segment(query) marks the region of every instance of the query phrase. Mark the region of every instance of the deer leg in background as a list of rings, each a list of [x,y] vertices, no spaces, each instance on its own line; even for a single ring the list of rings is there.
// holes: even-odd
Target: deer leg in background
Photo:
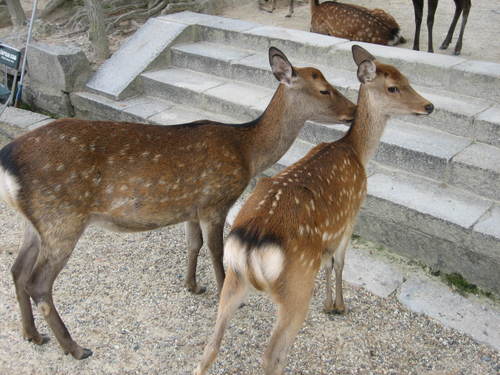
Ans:
[[[341,314],[345,313],[345,307],[342,288],[342,278],[345,256],[347,250],[349,246],[352,233],[352,228],[344,232],[342,240],[335,251],[331,251],[333,254],[331,261],[326,265],[326,297],[324,305],[324,313]],[[335,303],[333,303],[332,294],[331,281],[332,267],[335,271]]]
[[[289,13],[284,17],[291,17],[293,15],[294,11],[294,0],[290,0],[289,9]]]
[[[332,294],[333,296],[332,289],[332,282],[331,282],[334,260],[333,255],[328,261],[325,266],[326,291],[325,289],[326,296],[325,298],[323,312],[327,313],[331,313],[334,309],[334,304]]]
[[[25,288],[39,253],[40,241],[38,234],[30,223],[26,222],[25,229],[24,238],[20,248],[19,253],[11,270],[15,286],[17,299],[20,307],[23,331],[23,336],[29,341],[39,345],[46,343],[48,340],[48,336],[40,335],[35,325],[30,297]]]
[[[199,252],[203,244],[202,231],[199,222],[190,221],[185,223],[186,237],[186,241],[188,252],[188,265],[185,284],[189,291],[195,294],[200,294],[205,292],[206,288],[198,286],[197,283],[196,278],[197,260]]]
[[[428,52],[434,52],[433,45],[433,30],[434,18],[438,2],[438,0],[429,0],[428,3],[427,27],[428,31]]]
[[[423,0],[411,0],[413,1],[415,20],[415,32],[413,48],[415,50],[419,50],[419,41],[421,25],[423,14]]]
[[[223,232],[226,214],[224,214],[221,219],[219,218],[212,221],[201,221],[201,224],[204,240],[210,251],[217,282],[218,292],[220,293],[223,286],[225,275],[223,264]]]
[[[455,49],[454,54],[458,56],[461,52],[463,37],[463,36],[467,21],[469,12],[471,7],[471,1],[469,0],[465,0],[464,3],[463,11],[462,22],[460,33]]]
[[[454,16],[450,25],[450,27],[446,36],[441,46],[440,45],[440,49],[447,49],[450,44],[452,40],[455,28],[463,9],[463,4],[461,0],[455,0],[455,7],[456,5]]]
[[[278,0],[259,0],[258,2],[259,10],[262,10],[269,13],[273,13],[273,12],[276,8],[276,1]],[[268,3],[271,2],[271,8],[270,10],[265,8],[264,3]]]
[[[350,245],[353,228],[351,224],[349,229],[345,231],[344,236],[337,250],[334,254],[333,259],[333,265],[335,272],[335,302],[333,312],[337,314],[343,314],[346,310],[344,302],[342,285],[343,283],[342,277],[344,265],[345,256],[346,252]]]

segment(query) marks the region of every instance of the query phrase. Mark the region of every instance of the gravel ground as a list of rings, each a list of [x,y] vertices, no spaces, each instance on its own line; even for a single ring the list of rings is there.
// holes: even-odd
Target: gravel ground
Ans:
[[[76,374],[191,374],[214,325],[217,303],[214,277],[207,252],[203,250],[200,258],[199,279],[208,289],[205,295],[193,296],[183,288],[183,277],[187,258],[183,243],[183,228],[178,225],[156,231],[133,234],[118,234],[91,227],[81,239],[72,257],[56,282],[54,292],[56,304],[73,337],[82,345],[95,351],[93,356],[81,361],[65,356],[46,325],[35,312],[40,333],[50,333],[51,339],[47,345],[36,346],[23,340],[20,334],[19,311],[9,270],[15,259],[22,231],[16,214],[2,204],[0,208],[0,368],[0,374],[12,375],[33,374],[41,375]],[[318,281],[308,318],[296,341],[289,359],[287,374],[370,374],[497,375],[500,370],[500,356],[498,352],[452,329],[446,328],[426,317],[407,310],[394,297],[378,298],[365,290],[346,286],[345,297],[349,312],[344,316],[330,316],[321,312],[324,289]],[[261,294],[252,294],[244,307],[240,309],[227,332],[221,352],[211,374],[261,374],[260,359],[269,337],[274,317],[274,305]]]
[[[91,227],[81,239],[70,261],[55,283],[54,298],[61,314],[74,338],[82,345],[93,350],[95,355],[81,362],[65,356],[43,320],[35,313],[40,333],[49,333],[52,341],[40,347],[24,341],[20,333],[20,317],[10,272],[21,236],[19,221],[13,211],[0,204],[0,374],[12,375],[33,374],[191,374],[215,323],[217,299],[212,268],[206,251],[202,251],[198,273],[200,282],[208,288],[206,295],[193,296],[184,289],[183,282],[186,259],[182,226],[174,226],[157,231],[134,234],[116,234]],[[375,296],[364,290],[345,285],[345,297],[349,312],[344,316],[329,316],[321,312],[324,290],[318,282],[308,318],[296,341],[288,360],[287,374],[386,374],[479,375],[500,373],[500,356],[498,352],[434,321],[405,309],[394,296],[384,299]],[[212,374],[261,374],[260,357],[269,338],[274,316],[274,306],[266,297],[254,293],[238,312],[228,330]],[[488,44],[497,43],[500,26],[498,1],[474,2],[462,52],[464,56],[500,62],[500,49]],[[227,16],[307,30],[308,26],[308,6],[298,7],[295,16],[290,20],[283,17],[286,12],[284,8],[271,15],[261,12],[252,3],[226,12]],[[412,36],[413,16],[409,0],[358,0],[358,4],[376,7],[384,4],[400,21],[405,36]],[[440,43],[448,26],[450,16],[441,17],[439,12],[452,13],[444,5],[452,1],[442,0],[436,19],[436,43]],[[422,40],[426,39],[424,26]],[[0,143],[5,142],[0,133]]]
[[[470,59],[476,59],[500,63],[500,0],[475,0],[472,4],[464,36],[462,52],[461,56]],[[257,6],[257,0],[236,7],[228,8],[223,12],[223,16],[265,24],[309,31],[310,25],[310,12],[308,3],[296,1],[297,5],[293,17],[288,19],[284,17],[288,12],[288,0],[279,0],[280,7],[272,14],[260,11]],[[415,27],[413,6],[410,0],[346,0],[341,2],[351,3],[371,8],[381,8],[392,14],[401,26],[402,34],[408,41],[399,48],[412,48]],[[448,49],[443,51],[438,49],[446,35],[454,13],[455,8],[453,0],[440,0],[436,11],[433,34],[435,52],[452,55],[461,22],[460,18],[452,43]],[[422,51],[427,51],[427,29],[426,25],[427,9],[427,1],[425,1],[424,12],[424,18],[422,24],[420,40],[420,47]]]

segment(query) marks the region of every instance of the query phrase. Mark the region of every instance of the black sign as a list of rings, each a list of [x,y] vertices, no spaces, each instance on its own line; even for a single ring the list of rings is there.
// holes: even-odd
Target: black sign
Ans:
[[[21,51],[18,50],[4,44],[0,44],[0,63],[16,70],[18,70],[21,60]]]

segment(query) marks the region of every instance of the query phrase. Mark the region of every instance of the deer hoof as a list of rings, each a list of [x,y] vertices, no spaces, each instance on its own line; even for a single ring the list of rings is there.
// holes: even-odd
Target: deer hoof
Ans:
[[[206,289],[207,288],[196,285],[194,286],[189,286],[187,287],[189,292],[196,295],[202,294],[206,292]]]
[[[338,308],[334,306],[332,307],[324,307],[323,312],[330,315],[342,315],[346,312],[345,307],[342,308]]]
[[[80,348],[78,348],[78,349],[71,353],[74,358],[80,360],[90,357],[93,353],[90,349]],[[68,354],[68,352],[65,352],[65,354]]]
[[[37,336],[29,337],[25,336],[25,337],[28,341],[33,343],[37,345],[42,345],[48,342],[50,339],[48,335],[42,335],[38,334]]]

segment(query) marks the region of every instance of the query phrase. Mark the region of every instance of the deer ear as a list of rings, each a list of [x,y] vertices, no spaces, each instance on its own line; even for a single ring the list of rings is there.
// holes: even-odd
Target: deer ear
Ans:
[[[358,64],[358,68],[357,72],[358,80],[363,84],[373,81],[376,77],[376,66],[374,62],[370,60],[366,60]]]
[[[274,47],[270,47],[269,52],[269,60],[272,71],[277,80],[287,85],[291,85],[292,81],[292,77],[296,76],[296,72],[294,71],[293,67],[287,58],[285,54],[278,49]]]
[[[353,45],[352,48],[353,59],[358,66],[362,63],[367,60],[372,61],[376,58],[372,55],[366,50],[360,46],[358,45]]]

